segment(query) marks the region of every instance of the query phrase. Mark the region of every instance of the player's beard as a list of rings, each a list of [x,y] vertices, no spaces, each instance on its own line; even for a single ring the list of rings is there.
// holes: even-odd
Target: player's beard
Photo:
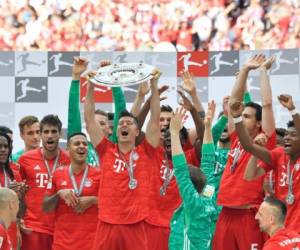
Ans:
[[[54,141],[56,142],[53,142],[53,144],[48,145],[48,143],[43,143],[43,145],[44,149],[50,152],[53,152],[57,150],[58,148],[58,141]]]

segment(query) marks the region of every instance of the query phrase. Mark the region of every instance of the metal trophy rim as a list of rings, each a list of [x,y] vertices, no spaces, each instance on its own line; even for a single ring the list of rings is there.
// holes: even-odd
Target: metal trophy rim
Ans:
[[[90,78],[90,81],[95,85],[103,86],[111,88],[112,87],[118,87],[136,85],[146,81],[149,81],[153,77],[150,73],[154,70],[154,66],[141,62],[139,63],[124,63],[112,64],[98,69],[97,73],[94,77]],[[136,77],[137,74],[140,74],[140,78],[131,81],[126,83],[126,82],[121,83],[119,82],[123,81],[116,78],[118,80],[110,81],[104,80],[105,76],[107,78],[112,78],[112,74],[122,70],[125,71],[136,71],[134,75]],[[145,74],[142,72],[147,72],[143,78],[141,74],[139,73],[141,73]]]

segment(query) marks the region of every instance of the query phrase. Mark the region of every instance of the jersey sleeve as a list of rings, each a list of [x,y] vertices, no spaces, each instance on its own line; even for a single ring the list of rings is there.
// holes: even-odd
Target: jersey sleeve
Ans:
[[[119,118],[121,112],[126,109],[126,102],[123,91],[122,90],[120,87],[113,87],[112,90],[113,97],[115,110],[114,116],[113,127],[113,133],[110,138],[111,141],[115,143],[117,142],[117,129]]]
[[[80,99],[79,101],[80,95],[80,81],[78,80],[72,80],[69,92],[68,111],[68,118],[67,133],[67,137],[74,133],[81,132],[82,129],[81,124],[80,106],[79,105]]]
[[[226,116],[222,115],[221,117],[216,123],[213,127],[212,130],[213,141],[215,145],[217,144],[223,132],[226,127],[228,122],[228,118]]]

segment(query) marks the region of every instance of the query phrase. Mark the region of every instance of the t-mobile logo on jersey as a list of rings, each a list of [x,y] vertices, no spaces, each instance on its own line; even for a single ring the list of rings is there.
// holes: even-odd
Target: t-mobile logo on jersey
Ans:
[[[115,172],[118,173],[122,171],[123,172],[126,166],[125,162],[119,159],[116,159],[114,164],[113,167]]]
[[[48,174],[46,173],[37,173],[36,176],[36,182],[38,185],[37,187],[41,188],[45,188],[48,182]]]

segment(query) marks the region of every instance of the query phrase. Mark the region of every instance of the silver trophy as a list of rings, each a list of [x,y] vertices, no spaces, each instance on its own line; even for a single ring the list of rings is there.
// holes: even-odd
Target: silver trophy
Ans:
[[[135,85],[149,80],[152,78],[151,72],[155,69],[153,66],[141,62],[139,63],[118,63],[103,67],[99,68],[96,75],[92,78],[90,80],[93,84],[98,85],[109,87],[115,87]]]

